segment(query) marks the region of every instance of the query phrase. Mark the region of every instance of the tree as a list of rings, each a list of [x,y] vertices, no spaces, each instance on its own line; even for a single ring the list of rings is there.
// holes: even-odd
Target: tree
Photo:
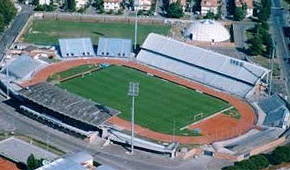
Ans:
[[[3,32],[5,28],[4,19],[3,15],[1,13],[0,16],[0,32]]]
[[[222,19],[222,16],[221,5],[219,5],[217,10],[217,14],[215,15],[215,19],[218,19],[216,20],[221,19]]]
[[[263,169],[268,167],[269,166],[269,162],[267,158],[264,154],[260,154],[262,155],[257,155],[250,157],[250,161],[251,159],[253,163],[256,164],[257,169]]]
[[[171,3],[168,7],[167,12],[167,16],[171,18],[179,18],[184,16],[183,10],[179,2],[175,2]]]
[[[204,17],[204,19],[214,19],[215,18],[215,14],[211,11],[208,11]]]
[[[37,6],[39,5],[39,0],[33,0],[32,3],[32,5]]]
[[[263,50],[262,41],[260,36],[259,34],[249,40],[249,50],[252,55],[261,55]]]
[[[234,16],[233,16],[235,21],[242,21],[245,17],[246,13],[243,7],[236,7],[234,12]]]
[[[76,11],[76,1],[74,0],[66,0],[65,5],[65,9],[72,12]]]
[[[137,15],[141,15],[141,17],[144,13],[143,10],[139,10],[137,14]]]
[[[7,0],[0,0],[0,13],[2,14],[4,21],[5,26],[9,24],[16,15],[17,14],[17,10],[12,2],[13,1]]]
[[[26,165],[27,163],[27,170],[33,170],[38,168],[42,166],[43,159],[36,159],[33,154],[30,154],[30,155],[27,159]]]
[[[271,155],[272,161],[273,159],[274,164],[279,164],[283,162],[287,162],[290,161],[290,148],[286,146],[280,146],[282,147],[277,147],[273,152]]]

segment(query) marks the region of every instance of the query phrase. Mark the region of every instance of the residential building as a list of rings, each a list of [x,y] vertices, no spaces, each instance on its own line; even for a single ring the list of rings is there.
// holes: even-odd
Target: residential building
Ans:
[[[86,8],[85,7],[89,2],[89,0],[75,0],[76,4],[76,8],[77,10],[82,8]]]
[[[49,5],[51,1],[52,0],[39,0],[39,5]]]
[[[117,11],[121,8],[120,3],[121,5],[122,0],[104,0],[104,5],[103,3],[104,7],[104,10],[108,12],[108,11],[112,10],[116,12]]]
[[[149,11],[151,9],[152,1],[153,0],[136,0],[135,3],[136,9],[138,10]]]
[[[253,0],[235,0],[235,6],[238,7],[242,7],[243,4],[246,4],[247,8],[246,18],[247,17],[253,16]]]
[[[210,11],[214,13],[215,14],[217,14],[218,8],[219,5],[218,0],[202,0],[201,3],[201,15],[205,15]]]

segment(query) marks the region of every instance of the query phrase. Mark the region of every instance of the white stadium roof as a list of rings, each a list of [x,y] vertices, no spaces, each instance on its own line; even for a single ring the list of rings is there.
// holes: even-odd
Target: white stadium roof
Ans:
[[[166,37],[157,34],[151,33],[147,38],[144,43],[139,54],[138,53],[137,60],[139,61],[157,68],[171,72],[196,81],[218,89],[244,97],[250,92],[257,82],[267,74],[269,70],[259,66],[240,60],[236,59],[217,53],[197,47]]]
[[[219,42],[225,41],[230,39],[230,35],[228,31],[221,23],[206,19],[206,20],[195,21],[195,22],[191,24],[186,28],[185,27],[184,34],[185,36],[190,38],[190,39],[198,41]]]
[[[61,55],[63,58],[84,57],[88,57],[95,56],[95,52],[94,51],[92,42],[90,38],[71,38],[69,39],[59,39],[59,43],[60,47]]]

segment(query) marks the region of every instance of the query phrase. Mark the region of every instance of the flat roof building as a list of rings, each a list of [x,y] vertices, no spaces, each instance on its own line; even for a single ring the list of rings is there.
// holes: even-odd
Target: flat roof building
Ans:
[[[101,37],[99,38],[97,54],[98,56],[113,57],[129,57],[132,51],[132,41],[129,39],[113,38],[109,38]]]
[[[92,42],[90,38],[73,38],[69,39],[59,39],[59,41],[61,56],[63,58],[67,58],[84,57],[90,57],[95,56],[95,54]]]

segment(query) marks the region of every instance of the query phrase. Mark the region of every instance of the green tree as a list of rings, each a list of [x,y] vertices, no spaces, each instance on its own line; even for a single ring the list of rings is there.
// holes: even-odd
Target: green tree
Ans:
[[[215,19],[218,19],[216,20],[221,19],[222,19],[222,16],[221,5],[219,5],[217,10],[217,14],[215,15]]]
[[[261,37],[258,33],[257,35],[249,40],[249,50],[252,55],[261,55],[263,50],[262,42]]]
[[[278,147],[272,152],[271,156],[272,160],[275,164],[279,164],[283,162],[287,162],[290,161],[290,148],[286,146],[280,146],[282,147]]]
[[[171,18],[180,18],[184,16],[183,10],[179,2],[173,2],[175,3],[171,3],[168,7],[167,12],[167,16]]]
[[[215,18],[215,14],[211,11],[208,11],[204,17],[204,19],[214,19]]]
[[[222,170],[242,170],[240,167],[236,166],[229,166],[222,168]]]
[[[261,155],[257,155],[250,157],[250,161],[251,159],[253,163],[256,164],[257,169],[261,169],[266,168],[269,166],[269,162],[266,156],[262,154]]]
[[[39,5],[39,0],[33,0],[32,3],[32,5],[37,6]]]
[[[33,154],[29,154],[31,155],[27,158],[26,166],[27,164],[27,170],[33,170],[38,168],[42,166],[43,159],[36,159]]]
[[[1,13],[0,16],[0,32],[3,32],[5,28],[4,19],[3,15]]]
[[[17,14],[17,10],[12,2],[13,1],[7,0],[0,0],[0,13],[2,14],[4,21],[5,26],[9,24],[16,15]]]
[[[234,13],[233,17],[235,21],[242,21],[245,17],[245,10],[241,7],[236,7]]]
[[[76,11],[76,1],[74,0],[66,0],[65,3],[65,8],[67,11],[71,11],[72,12]]]

